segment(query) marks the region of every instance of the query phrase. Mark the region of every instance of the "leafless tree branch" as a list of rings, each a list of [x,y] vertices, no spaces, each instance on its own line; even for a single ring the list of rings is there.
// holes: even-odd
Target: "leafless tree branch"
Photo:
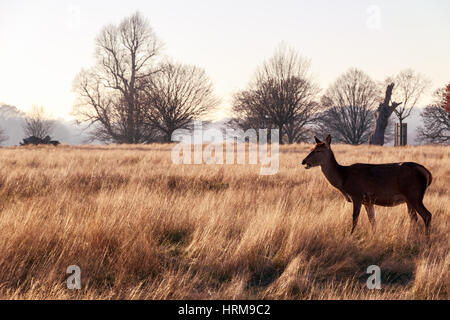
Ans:
[[[448,107],[450,104],[450,84],[445,88],[438,89],[434,94],[435,100],[433,104],[426,107],[421,115],[423,122],[423,127],[419,127],[419,140],[428,143],[440,143],[448,145],[450,144],[450,113]]]
[[[233,111],[237,119],[236,123],[244,129],[253,128],[279,128],[279,144],[283,143],[285,134],[288,143],[299,142],[303,140],[306,128],[313,120],[320,106],[315,100],[320,90],[310,74],[310,61],[300,55],[292,49],[288,49],[284,46],[280,46],[269,60],[265,61],[257,71],[253,80],[247,89],[235,94],[233,100]]]
[[[146,86],[145,93],[146,91],[145,99],[150,107],[146,113],[146,119],[150,125],[156,128],[162,132],[167,142],[171,140],[172,133],[176,130],[188,128],[192,121],[213,111],[215,107],[218,103],[218,99],[214,96],[212,83],[204,71],[194,66],[166,62],[160,66],[161,72],[153,76]]]
[[[48,115],[46,115],[44,108],[37,106],[33,106],[31,111],[24,118],[25,122],[23,126],[23,131],[24,129],[25,136],[29,137],[33,136],[40,139],[44,139],[46,137],[51,135],[53,131],[55,125],[55,121],[51,120]]]
[[[142,17],[140,13],[136,13],[122,21],[119,25],[109,25],[103,28],[96,40],[96,64],[90,70],[82,70],[74,80],[74,90],[77,94],[78,99],[73,112],[79,121],[95,124],[95,129],[92,133],[94,138],[105,142],[128,143],[144,143],[153,141],[157,133],[154,129],[147,125],[145,119],[149,107],[144,97],[144,90],[146,82],[157,72],[155,60],[161,48],[161,43],[154,34],[146,19]]]
[[[356,145],[366,143],[373,125],[374,119],[374,110],[377,103],[380,99],[380,90],[376,83],[365,73],[357,69],[350,69],[336,80],[328,89],[322,99],[322,104],[325,110],[320,115],[317,128],[319,134],[328,133],[334,136],[332,137],[340,142]]]

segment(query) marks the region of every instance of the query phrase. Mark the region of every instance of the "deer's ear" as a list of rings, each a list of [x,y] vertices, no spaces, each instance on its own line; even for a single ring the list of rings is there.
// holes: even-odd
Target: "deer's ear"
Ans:
[[[325,140],[326,144],[330,145],[331,143],[331,135],[329,134],[326,138]]]
[[[315,136],[314,135],[314,139],[317,144],[319,144],[323,142],[321,141]]]

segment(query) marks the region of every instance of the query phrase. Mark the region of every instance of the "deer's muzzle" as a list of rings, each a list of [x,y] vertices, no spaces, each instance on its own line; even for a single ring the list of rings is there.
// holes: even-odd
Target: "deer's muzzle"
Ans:
[[[305,169],[307,169],[311,168],[311,165],[304,160],[302,161],[302,165],[305,165]]]

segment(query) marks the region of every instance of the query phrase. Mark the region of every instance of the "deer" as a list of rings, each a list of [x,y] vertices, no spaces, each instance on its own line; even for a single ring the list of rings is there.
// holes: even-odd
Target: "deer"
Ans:
[[[376,228],[374,205],[391,207],[406,203],[408,212],[412,223],[417,224],[417,212],[424,221],[426,237],[429,239],[432,215],[424,205],[423,200],[426,190],[432,181],[432,173],[420,164],[413,162],[390,163],[384,164],[371,164],[357,163],[347,166],[340,165],[337,161],[331,148],[331,134],[323,142],[314,135],[315,145],[311,151],[302,162],[306,169],[319,166],[329,183],[339,191],[347,201],[353,203],[353,221],[351,235],[356,228],[362,205],[364,206],[374,233]]]

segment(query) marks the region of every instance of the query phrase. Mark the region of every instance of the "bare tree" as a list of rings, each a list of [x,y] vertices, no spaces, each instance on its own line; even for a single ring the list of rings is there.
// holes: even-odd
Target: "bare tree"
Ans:
[[[431,105],[426,107],[421,114],[422,119],[424,123],[423,127],[419,128],[419,140],[429,143],[435,143],[450,144],[450,84],[445,88],[438,89],[434,94],[435,102]]]
[[[259,102],[255,93],[250,89],[248,90],[243,90],[238,92],[233,95],[232,109],[235,116],[231,121],[229,125],[232,127],[236,125],[241,128],[245,130],[252,128],[272,128],[272,124],[269,118],[268,114],[266,114],[264,108],[260,108]]]
[[[402,104],[399,105],[393,110],[397,117],[401,125],[406,118],[410,116],[412,109],[416,106],[424,92],[426,91],[429,86],[430,82],[424,75],[415,72],[411,69],[407,69],[402,71],[393,79],[387,79],[386,82],[394,82],[395,86],[392,95],[393,101],[402,101]]]
[[[96,40],[96,64],[88,70],[82,70],[77,76],[74,82],[74,90],[78,95],[78,100],[74,108],[74,113],[80,121],[85,121],[94,125],[93,138],[103,141],[110,141],[120,143],[139,143],[148,142],[153,139],[155,132],[144,123],[148,107],[144,98],[144,86],[157,71],[155,67],[155,59],[160,50],[161,45],[148,23],[138,12],[131,16],[126,18],[118,25],[109,25],[103,28]]]
[[[284,46],[280,46],[269,60],[264,62],[257,71],[254,79],[246,90],[239,92],[234,96],[233,109],[236,118],[241,119],[237,122],[243,127],[249,126],[279,129],[279,143],[283,144],[283,138],[286,133],[289,144],[302,139],[305,127],[310,124],[319,107],[315,100],[319,90],[310,73],[310,62],[292,49],[288,49]]]
[[[243,90],[236,93],[233,96],[232,108],[234,117],[225,124],[227,129],[233,129],[237,127],[244,130],[264,128],[269,129],[276,128],[269,116],[265,111],[265,109],[260,107],[260,104],[255,93],[250,89],[248,90]],[[266,138],[271,141],[270,133]],[[257,129],[257,134],[259,133]]]
[[[32,107],[30,112],[26,114],[24,118],[25,124],[24,122],[23,128],[24,132],[27,137],[33,136],[40,139],[43,139],[52,134],[55,125],[55,121],[50,119],[49,115],[47,115],[43,107],[35,106]]]
[[[320,116],[318,123],[318,131],[330,133],[337,141],[355,145],[366,143],[373,125],[374,119],[374,110],[380,98],[379,86],[366,74],[360,70],[356,69],[350,69],[336,80],[327,90],[325,94],[322,98],[322,104],[325,109]]]
[[[160,131],[164,136],[166,142],[170,142],[172,134],[176,129],[188,128],[192,123],[192,121],[212,111],[218,103],[218,99],[213,94],[213,86],[205,71],[194,66],[172,63],[165,63],[160,66],[161,72],[153,76],[151,80],[146,84],[146,102],[150,106],[146,114],[146,119],[150,125]]]
[[[311,101],[308,107],[303,109],[296,113],[292,117],[285,126],[286,136],[287,134],[288,143],[297,143],[304,142],[310,139],[311,125],[316,123],[318,118],[318,111],[321,107],[319,103],[314,101]]]

